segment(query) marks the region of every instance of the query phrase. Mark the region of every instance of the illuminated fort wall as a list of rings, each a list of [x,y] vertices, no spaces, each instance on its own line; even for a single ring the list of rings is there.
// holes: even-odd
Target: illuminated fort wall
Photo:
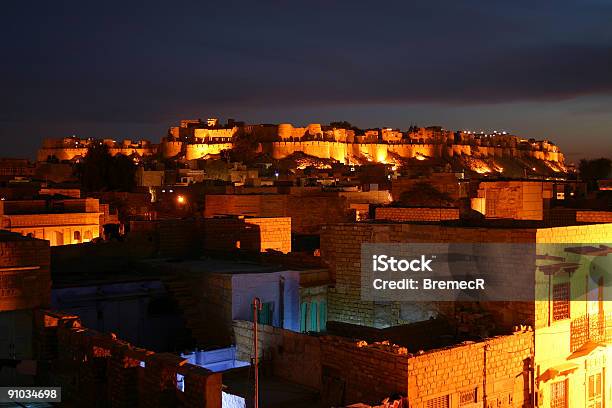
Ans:
[[[219,154],[221,151],[230,149],[234,146],[230,141],[225,143],[208,143],[188,144],[186,145],[185,158],[188,160],[192,160],[202,158],[207,155],[212,154]]]
[[[283,141],[262,144],[262,150],[270,155],[275,159],[283,159],[297,152],[302,152],[309,155],[325,159],[333,159],[345,163],[350,163],[356,159],[365,159],[376,162],[392,162],[394,155],[404,158],[436,158],[441,157],[468,156],[485,158],[490,157],[514,157],[531,158],[556,162],[563,162],[563,156],[561,152],[530,150],[524,150],[512,148],[464,145],[422,144],[350,143],[323,141],[309,141],[289,142]]]
[[[392,162],[395,155],[404,158],[429,158],[464,156],[483,158],[505,157],[528,158],[563,163],[563,155],[556,146],[546,141],[534,142],[521,141],[513,136],[507,136],[508,140],[492,137],[485,139],[466,139],[463,144],[450,143],[453,139],[448,135],[438,137],[410,138],[414,143],[403,143],[399,136],[400,132],[387,129],[381,130],[381,137],[387,142],[378,142],[379,138],[378,131],[367,131],[366,135],[355,136],[354,131],[342,129],[323,130],[320,124],[310,124],[305,127],[294,127],[290,124],[281,124],[277,126],[267,125],[253,125],[242,128],[212,129],[202,128],[192,129],[195,137],[190,142],[178,140],[174,137],[166,138],[159,145],[151,144],[147,141],[133,142],[127,139],[120,143],[110,139],[102,141],[109,146],[109,150],[112,155],[118,154],[147,156],[154,154],[159,150],[166,158],[175,157],[183,153],[188,160],[198,159],[210,154],[216,154],[233,147],[232,139],[240,132],[260,142],[260,151],[267,153],[274,159],[283,159],[297,152],[325,159],[332,159],[345,163],[369,161],[378,162]],[[66,138],[62,139],[45,139],[42,148],[38,151],[37,160],[44,161],[53,156],[62,161],[85,155],[89,145],[94,141],[90,139]],[[488,146],[496,143],[500,146]],[[354,143],[355,139],[362,143]]]

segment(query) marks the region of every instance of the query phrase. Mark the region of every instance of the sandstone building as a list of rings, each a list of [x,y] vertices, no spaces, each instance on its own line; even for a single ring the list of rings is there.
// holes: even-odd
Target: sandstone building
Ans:
[[[103,213],[100,209],[99,200],[90,198],[83,199],[62,199],[6,201],[0,201],[0,228],[6,230],[24,235],[49,241],[51,246],[73,244],[91,241],[100,236],[100,217]]]

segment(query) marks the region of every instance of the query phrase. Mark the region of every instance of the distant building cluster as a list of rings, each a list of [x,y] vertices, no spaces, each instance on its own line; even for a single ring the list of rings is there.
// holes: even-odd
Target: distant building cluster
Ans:
[[[253,149],[267,154],[278,160],[299,152],[323,159],[331,159],[348,164],[362,161],[389,162],[396,157],[410,159],[424,159],[466,155],[477,157],[531,157],[556,163],[563,167],[564,157],[557,146],[548,140],[538,141],[496,131],[491,133],[447,130],[439,126],[421,127],[414,126],[406,131],[390,128],[358,129],[347,123],[333,123],[329,125],[311,124],[304,127],[295,127],[290,123],[252,125],[230,119],[222,126],[217,119],[181,120],[179,126],[170,127],[167,135],[158,145],[148,141],[114,140],[96,140],[73,137],[58,139],[46,139],[37,156],[38,161],[65,161],[78,160],[84,156],[93,142],[107,145],[111,154],[142,157],[158,154],[166,158],[200,159],[233,148],[238,140],[247,140],[253,143]]]

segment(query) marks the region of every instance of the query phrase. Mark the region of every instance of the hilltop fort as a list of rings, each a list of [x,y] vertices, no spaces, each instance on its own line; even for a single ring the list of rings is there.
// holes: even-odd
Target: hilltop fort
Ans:
[[[300,128],[288,123],[274,124],[247,124],[230,119],[222,125],[218,119],[196,120],[181,120],[179,125],[170,127],[166,136],[157,144],[144,140],[139,141],[106,139],[102,140],[71,137],[60,139],[46,139],[38,152],[37,161],[47,161],[51,158],[61,161],[77,160],[85,155],[92,143],[106,144],[111,154],[133,155],[142,157],[158,154],[166,159],[193,160],[205,158],[241,146],[245,146],[274,160],[286,159],[300,152],[306,156],[348,164],[383,163],[390,164],[414,160],[419,161],[434,160],[461,161],[462,165],[478,173],[502,173],[507,160],[540,161],[552,172],[565,172],[564,157],[558,146],[547,140],[526,139],[506,132],[495,132],[451,131],[438,126],[421,127],[413,126],[405,131],[388,127],[369,129],[359,129],[346,122],[334,122],[328,125],[312,123]]]

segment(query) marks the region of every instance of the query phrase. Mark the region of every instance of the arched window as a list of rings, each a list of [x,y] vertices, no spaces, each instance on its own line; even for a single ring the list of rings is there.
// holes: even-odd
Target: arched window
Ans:
[[[73,240],[80,243],[81,241],[81,232],[79,231],[74,231],[73,236]]]
[[[93,237],[91,230],[86,230],[84,234],[84,237],[85,241],[90,241],[94,238]]]

